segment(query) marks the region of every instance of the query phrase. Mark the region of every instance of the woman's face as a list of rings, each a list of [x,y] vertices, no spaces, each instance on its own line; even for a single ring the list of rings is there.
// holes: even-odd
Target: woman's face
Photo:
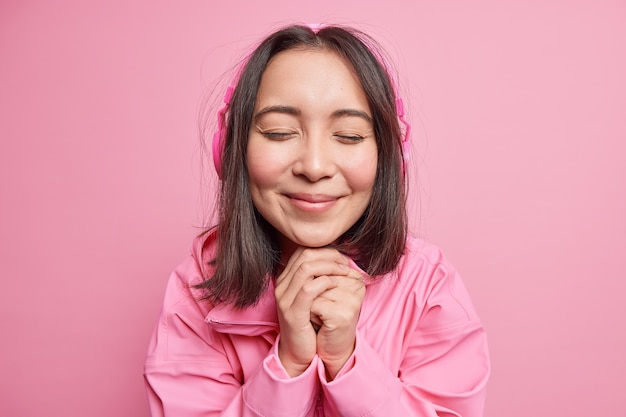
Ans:
[[[376,175],[377,161],[377,149],[371,113],[365,94],[358,80],[345,61],[333,52],[321,50],[288,50],[277,55],[271,60],[262,77],[255,105],[247,152],[247,160],[251,196],[258,211],[279,233],[281,249],[287,254],[297,246],[321,247],[334,242],[360,218],[369,204]]]

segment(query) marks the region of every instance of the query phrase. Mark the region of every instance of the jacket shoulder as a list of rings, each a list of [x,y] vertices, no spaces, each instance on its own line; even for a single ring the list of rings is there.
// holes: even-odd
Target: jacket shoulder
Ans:
[[[452,268],[452,266],[446,257],[442,249],[437,245],[420,238],[413,236],[408,236],[405,251],[400,261],[398,268],[400,271],[406,268],[412,269],[416,267],[428,269],[441,267],[446,268]]]

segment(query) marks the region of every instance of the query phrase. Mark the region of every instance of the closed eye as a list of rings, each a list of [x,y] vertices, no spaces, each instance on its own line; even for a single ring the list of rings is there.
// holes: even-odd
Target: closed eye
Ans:
[[[349,144],[353,144],[360,143],[372,135],[367,134],[349,133],[335,133],[333,136],[341,143]]]
[[[362,141],[366,138],[365,137],[357,135],[346,135],[336,134],[335,137],[339,140],[345,143],[357,143]]]
[[[261,131],[261,134],[266,138],[272,140],[285,140],[290,138],[294,136],[295,134],[294,132],[276,131]]]

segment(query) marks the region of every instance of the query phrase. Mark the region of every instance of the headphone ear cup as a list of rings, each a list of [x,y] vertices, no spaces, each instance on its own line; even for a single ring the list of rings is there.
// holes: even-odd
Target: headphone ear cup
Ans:
[[[404,127],[402,134],[401,142],[401,146],[403,170],[403,173],[406,177],[410,154],[410,140],[411,126],[409,122],[405,119],[405,113],[403,100],[399,96],[396,99],[396,110],[398,118]],[[394,90],[396,90],[395,83],[394,85]]]
[[[408,137],[405,137],[402,142],[402,161],[403,173],[406,178],[407,174],[407,173],[410,156],[410,143],[408,139]]]
[[[217,173],[219,179],[221,179],[222,167],[222,161],[224,144],[223,133],[221,127],[213,136],[212,145],[212,154],[214,166]]]
[[[222,163],[225,144],[226,136],[226,114],[229,108],[230,102],[234,93],[234,88],[231,84],[227,89],[224,96],[224,106],[219,110],[217,115],[218,121],[218,131],[214,134],[212,142],[212,153],[214,165],[219,178],[222,179]]]

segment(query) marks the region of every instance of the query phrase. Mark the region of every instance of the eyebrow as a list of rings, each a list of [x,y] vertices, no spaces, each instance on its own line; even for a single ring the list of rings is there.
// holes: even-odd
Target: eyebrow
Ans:
[[[279,113],[292,115],[297,116],[301,114],[300,110],[294,107],[288,106],[276,105],[274,106],[269,106],[262,109],[257,112],[254,116],[255,120],[266,114],[271,113]]]
[[[279,105],[275,105],[266,107],[260,110],[254,115],[254,119],[256,120],[266,114],[271,113],[279,113],[298,116],[302,113],[297,107]],[[369,122],[373,121],[372,117],[366,113],[362,111],[348,108],[349,109],[341,109],[334,111],[331,115],[332,118],[350,117],[359,117],[364,119]]]
[[[359,117],[371,122],[373,121],[372,117],[366,113],[362,111],[354,109],[342,109],[334,111],[331,115],[331,117],[335,118],[348,117]]]

